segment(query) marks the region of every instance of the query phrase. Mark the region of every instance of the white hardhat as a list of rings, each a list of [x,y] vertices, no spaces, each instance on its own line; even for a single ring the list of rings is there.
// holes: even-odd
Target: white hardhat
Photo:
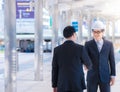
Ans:
[[[92,29],[105,29],[103,22],[102,22],[98,20],[96,21],[92,24]]]

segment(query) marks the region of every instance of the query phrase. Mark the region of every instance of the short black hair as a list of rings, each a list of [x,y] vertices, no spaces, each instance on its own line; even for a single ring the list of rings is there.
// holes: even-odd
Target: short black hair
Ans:
[[[74,32],[75,34],[76,31],[74,27],[69,25],[70,26],[66,26],[63,31],[63,36],[66,38],[68,38],[72,36]]]

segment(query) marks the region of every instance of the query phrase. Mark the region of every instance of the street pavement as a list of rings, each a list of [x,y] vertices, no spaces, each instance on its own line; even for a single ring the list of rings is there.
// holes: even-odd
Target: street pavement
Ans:
[[[51,68],[52,54],[50,53],[44,53],[43,56],[43,81],[35,81],[34,78],[34,53],[20,53],[18,54],[19,58],[18,56],[19,64],[19,71],[17,73],[16,87],[17,91],[15,92],[52,92],[51,83]],[[0,54],[0,92],[5,92],[4,74],[4,65],[5,67],[4,60],[4,55],[2,54]],[[120,92],[120,62],[117,62],[116,64],[116,68],[117,72],[116,81],[115,85],[111,87],[112,92]],[[119,55],[116,57],[120,57]],[[86,91],[87,90],[83,91],[86,92]]]

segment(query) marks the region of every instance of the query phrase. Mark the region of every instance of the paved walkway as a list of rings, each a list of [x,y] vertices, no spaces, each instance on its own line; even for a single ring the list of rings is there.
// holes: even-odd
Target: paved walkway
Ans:
[[[44,54],[44,58],[43,71],[44,69],[43,74],[44,78],[43,81],[35,81],[34,78],[34,55],[33,53],[23,54],[25,53],[21,54],[23,53],[19,54],[19,70],[17,74],[17,92],[52,92],[51,83],[51,56],[53,56],[49,53]],[[112,86],[112,92],[120,92],[120,63],[117,63],[117,71],[116,82],[114,86]],[[5,92],[4,87],[4,75],[2,71],[3,71],[3,65],[2,61],[0,61],[0,68],[1,66],[0,71],[0,92]],[[0,56],[0,60],[3,60],[4,60],[2,56]],[[23,61],[23,57],[25,57],[26,56],[31,58],[25,58]],[[85,90],[84,92],[86,92]]]

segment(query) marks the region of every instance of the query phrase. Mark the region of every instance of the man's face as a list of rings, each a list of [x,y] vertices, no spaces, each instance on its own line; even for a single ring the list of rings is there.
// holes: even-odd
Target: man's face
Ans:
[[[93,32],[93,38],[98,41],[102,39],[104,31],[105,30],[99,29],[94,29]]]

